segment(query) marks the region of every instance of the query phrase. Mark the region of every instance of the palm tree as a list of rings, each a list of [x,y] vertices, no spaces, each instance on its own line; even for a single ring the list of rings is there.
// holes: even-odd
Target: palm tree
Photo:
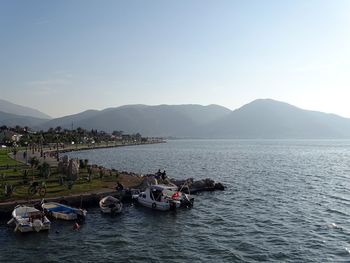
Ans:
[[[34,181],[34,168],[36,168],[39,164],[40,163],[37,157],[35,156],[34,156],[30,158],[29,162],[31,166],[32,170],[32,175]]]

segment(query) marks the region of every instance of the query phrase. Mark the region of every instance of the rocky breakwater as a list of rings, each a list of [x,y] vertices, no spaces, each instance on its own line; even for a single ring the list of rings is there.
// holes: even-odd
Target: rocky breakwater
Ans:
[[[143,190],[150,185],[158,184],[173,185],[174,185],[178,187],[180,191],[187,193],[193,194],[198,192],[209,191],[225,190],[225,186],[222,183],[214,181],[213,179],[209,178],[198,180],[194,180],[193,178],[189,178],[184,180],[180,180],[171,178],[167,178],[169,177],[163,179],[159,178],[158,179],[156,175],[150,174],[152,175],[146,175],[143,180],[141,184],[137,187],[138,189]]]
[[[198,192],[209,191],[225,190],[225,186],[222,183],[214,181],[213,179],[209,178],[204,179],[200,180],[195,180],[192,178],[190,178],[185,180],[180,180],[172,179],[169,181],[177,186],[181,189],[181,191],[188,193],[193,194]]]

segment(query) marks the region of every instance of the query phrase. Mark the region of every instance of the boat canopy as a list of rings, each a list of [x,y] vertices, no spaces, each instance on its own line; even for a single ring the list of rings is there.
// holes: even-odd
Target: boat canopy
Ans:
[[[54,212],[73,213],[75,213],[75,209],[72,208],[64,205],[53,203],[48,203],[44,205],[44,208],[49,211]]]

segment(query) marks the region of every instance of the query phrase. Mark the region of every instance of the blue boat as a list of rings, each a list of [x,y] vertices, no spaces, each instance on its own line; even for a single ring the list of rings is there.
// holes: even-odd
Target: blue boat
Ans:
[[[74,208],[60,203],[54,202],[46,202],[48,203],[43,203],[42,206],[43,209],[48,215],[53,217],[57,219],[70,220],[84,220],[86,216],[87,212],[86,210],[78,208]]]

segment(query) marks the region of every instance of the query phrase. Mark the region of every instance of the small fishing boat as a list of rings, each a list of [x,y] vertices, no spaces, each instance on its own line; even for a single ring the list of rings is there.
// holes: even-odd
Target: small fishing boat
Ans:
[[[8,224],[15,223],[16,227],[15,228],[15,232],[19,231],[20,232],[37,232],[50,229],[51,223],[44,213],[33,207],[30,207],[22,205],[17,205],[14,209],[12,213],[12,217],[13,217],[8,223]]]
[[[138,203],[142,205],[153,209],[162,211],[175,210],[180,207],[184,205],[186,195],[178,191],[176,186],[158,185],[150,185],[145,191],[140,193],[139,195],[135,195],[133,199],[136,199]],[[193,198],[191,203],[193,204]],[[191,202],[190,200],[187,202]]]
[[[100,200],[99,205],[101,209],[101,212],[104,213],[117,214],[121,212],[122,210],[122,204],[119,199],[116,198],[112,196],[106,196]]]
[[[83,209],[70,207],[70,206],[55,202],[48,202],[42,204],[42,207],[46,214],[57,219],[70,220],[75,220],[84,221],[87,213],[87,211]]]

